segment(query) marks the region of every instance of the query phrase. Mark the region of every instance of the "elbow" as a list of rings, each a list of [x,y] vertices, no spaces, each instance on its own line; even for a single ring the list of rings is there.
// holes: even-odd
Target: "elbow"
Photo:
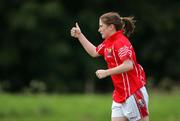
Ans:
[[[96,58],[98,56],[92,55],[91,56],[91,57]]]
[[[129,71],[134,69],[134,66],[132,65],[129,66]]]
[[[96,56],[94,52],[93,54],[92,52],[91,57],[95,58]]]
[[[99,54],[95,51],[94,51],[91,53],[91,57],[95,58],[99,56]]]
[[[128,60],[123,63],[127,66],[125,66],[127,71],[130,71],[134,69],[134,66],[132,61],[130,60]]]
[[[93,54],[92,53],[91,57],[95,58],[99,56],[95,54]]]
[[[134,66],[132,61],[131,61],[128,66],[129,70],[128,68],[129,71],[134,69]]]

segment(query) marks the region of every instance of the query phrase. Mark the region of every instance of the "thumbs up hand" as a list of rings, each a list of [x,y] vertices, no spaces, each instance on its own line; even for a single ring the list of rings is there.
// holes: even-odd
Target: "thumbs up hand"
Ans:
[[[77,22],[75,25],[76,26],[72,28],[71,31],[71,36],[75,38],[78,38],[81,33],[81,30]]]

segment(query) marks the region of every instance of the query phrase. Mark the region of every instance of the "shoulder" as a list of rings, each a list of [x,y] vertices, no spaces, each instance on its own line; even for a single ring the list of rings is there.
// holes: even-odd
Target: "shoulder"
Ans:
[[[114,46],[118,48],[127,44],[128,40],[129,42],[128,38],[123,35],[121,36],[119,36],[114,42]]]

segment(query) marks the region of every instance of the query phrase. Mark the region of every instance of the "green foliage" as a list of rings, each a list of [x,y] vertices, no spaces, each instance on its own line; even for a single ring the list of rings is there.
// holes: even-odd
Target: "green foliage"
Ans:
[[[179,23],[180,17],[179,13],[180,9],[178,0],[174,0],[170,2],[166,0],[150,1],[143,1],[139,0],[128,2],[130,1],[118,1],[96,0],[77,1],[63,0],[59,1],[55,0],[47,1],[39,1],[33,0],[29,1],[9,0],[1,0],[0,5],[0,12],[1,16],[0,23],[0,71],[0,82],[8,81],[6,82],[10,84],[6,90],[14,92],[15,91],[21,91],[30,85],[32,80],[41,80],[46,86],[48,91],[52,91],[73,92],[77,92],[85,90],[85,86],[91,81],[88,80],[93,80],[91,84],[96,88],[98,81],[94,74],[95,71],[100,68],[107,68],[102,60],[92,59],[87,55],[77,41],[70,37],[70,29],[74,26],[75,22],[78,22],[87,38],[96,45],[102,42],[100,37],[97,32],[98,28],[98,18],[102,13],[110,11],[117,11],[123,16],[134,15],[137,20],[135,32],[131,39],[136,52],[138,61],[142,64],[147,73],[147,77],[154,78],[153,86],[159,84],[164,77],[172,78],[172,80],[178,81],[180,73],[180,59],[179,38],[180,40],[179,29],[180,25]],[[107,88],[113,86],[108,83],[107,84]]]

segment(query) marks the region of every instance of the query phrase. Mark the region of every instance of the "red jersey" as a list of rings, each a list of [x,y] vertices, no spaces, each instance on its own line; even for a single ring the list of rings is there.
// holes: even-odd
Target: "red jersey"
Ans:
[[[130,71],[114,75],[111,76],[114,87],[113,97],[113,101],[122,103],[123,102],[130,96],[135,92],[145,85],[146,81],[145,80],[145,76],[143,68],[138,64],[136,60],[136,56],[133,48],[130,42],[127,37],[123,35],[123,31],[118,31],[110,37],[106,39],[97,47],[96,48],[97,53],[98,53],[103,56],[104,56],[105,61],[107,62],[108,68],[113,68],[118,66],[123,63],[126,59],[129,59],[133,61],[133,66],[135,67],[131,70]]]

